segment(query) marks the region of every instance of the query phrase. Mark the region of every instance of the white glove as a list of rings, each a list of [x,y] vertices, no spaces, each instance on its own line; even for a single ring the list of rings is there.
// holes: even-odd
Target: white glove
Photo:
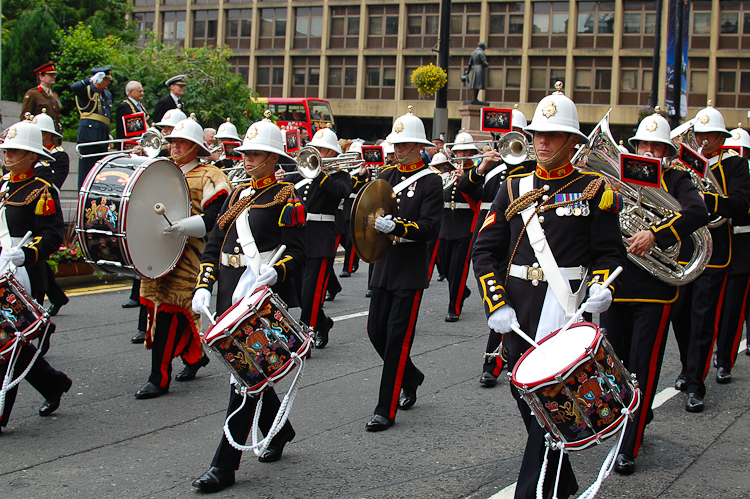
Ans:
[[[603,313],[608,309],[612,301],[612,294],[610,290],[597,283],[590,285],[589,292],[589,298],[585,304],[585,311],[592,313]]]
[[[204,306],[206,310],[209,307],[211,298],[211,293],[208,289],[204,288],[200,288],[195,291],[192,301],[192,308],[195,313],[200,314],[205,313]]]
[[[167,226],[163,231],[163,235],[168,235],[177,238],[185,236],[185,229],[184,225],[181,220],[177,221],[173,222],[171,226]]]
[[[91,82],[95,84],[100,84],[104,79],[106,75],[104,72],[98,72],[91,77]]]
[[[16,266],[23,266],[25,259],[25,254],[21,248],[12,248],[4,251],[6,259],[12,263]]]
[[[494,331],[501,334],[504,334],[512,331],[512,326],[520,327],[520,326],[514,309],[509,305],[505,304],[498,309],[491,313],[488,319],[488,326]]]
[[[391,216],[390,214],[383,217],[379,217],[375,220],[374,229],[387,234],[392,232],[395,228],[396,224],[393,220],[392,214]]]
[[[232,305],[238,302],[248,295],[256,280],[256,276],[252,268],[248,266],[243,273],[238,282],[232,295]]]
[[[266,264],[262,264],[259,270],[260,274],[257,280],[257,286],[272,286],[276,283],[278,278],[278,274],[275,268]]]

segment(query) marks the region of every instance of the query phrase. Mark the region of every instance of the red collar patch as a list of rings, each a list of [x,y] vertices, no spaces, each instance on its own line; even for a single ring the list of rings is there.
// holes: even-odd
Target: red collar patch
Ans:
[[[551,180],[564,178],[575,172],[575,170],[569,162],[568,164],[550,171],[549,172],[539,166],[537,166],[535,174],[538,177],[544,180]]]
[[[398,164],[398,170],[404,173],[407,173],[416,171],[420,169],[425,165],[423,161],[421,159],[416,162],[411,164],[405,165]]]
[[[268,176],[258,180],[254,178],[252,180],[252,187],[257,190],[271,185],[276,182],[275,172]]]
[[[21,182],[29,179],[35,176],[34,175],[33,169],[31,169],[18,174],[11,174],[10,182]]]

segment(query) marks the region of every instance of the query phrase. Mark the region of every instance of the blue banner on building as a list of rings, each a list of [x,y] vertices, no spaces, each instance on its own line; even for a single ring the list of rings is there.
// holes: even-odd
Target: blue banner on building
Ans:
[[[685,118],[688,112],[687,91],[687,78],[690,16],[690,2],[686,0],[669,0],[668,15],[667,50],[667,60],[666,65],[667,69],[666,90],[666,106],[669,116],[675,116],[674,88],[675,72],[675,49],[677,33],[677,9],[682,7],[682,54],[681,67],[682,65],[680,88],[681,88],[680,107],[680,117]]]

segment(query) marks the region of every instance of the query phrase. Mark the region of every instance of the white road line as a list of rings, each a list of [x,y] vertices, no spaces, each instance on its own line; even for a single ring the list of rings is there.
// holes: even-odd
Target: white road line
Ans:
[[[672,398],[681,392],[671,387],[663,390],[655,395],[652,406],[653,410],[659,407]],[[488,499],[512,499],[515,494],[516,483],[513,483],[492,496]],[[739,345],[739,352],[745,351],[747,344],[747,340],[743,339]]]
[[[350,314],[334,317],[331,318],[335,321],[339,321],[360,317],[367,316],[369,312],[370,311],[364,311],[362,312],[361,312]]]

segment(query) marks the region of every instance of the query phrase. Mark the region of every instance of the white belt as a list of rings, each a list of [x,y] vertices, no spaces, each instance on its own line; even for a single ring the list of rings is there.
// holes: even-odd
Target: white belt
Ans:
[[[747,225],[743,226],[737,226],[733,227],[733,233],[735,234],[739,234],[750,233],[750,225]]]
[[[344,209],[344,205],[345,201],[346,200],[342,199],[339,204],[337,208],[338,210],[342,210]]]
[[[416,240],[404,239],[406,238],[395,237],[394,242],[394,244],[399,243],[412,243],[417,242]]]
[[[352,192],[351,194],[350,192],[349,198],[351,199],[355,199],[357,197],[358,193]]]
[[[480,210],[485,210],[489,211],[491,207],[492,203],[493,202],[482,202],[480,206]]]
[[[511,264],[509,275],[524,280],[537,281],[537,285],[539,281],[546,282],[543,270],[535,263],[534,266]],[[587,269],[579,265],[579,267],[569,267],[571,268],[560,267],[560,271],[566,276],[568,280],[573,280],[578,281],[582,280]]]
[[[312,213],[308,213],[306,220],[309,221],[331,222],[335,222],[335,215],[323,214]]]
[[[221,264],[225,266],[237,268],[246,267],[251,262],[251,258],[244,254],[239,254],[221,253]],[[267,262],[274,255],[275,250],[264,252],[260,252],[261,261]]]
[[[444,208],[453,210],[458,209],[471,209],[471,207],[468,203],[458,202],[444,202]]]

